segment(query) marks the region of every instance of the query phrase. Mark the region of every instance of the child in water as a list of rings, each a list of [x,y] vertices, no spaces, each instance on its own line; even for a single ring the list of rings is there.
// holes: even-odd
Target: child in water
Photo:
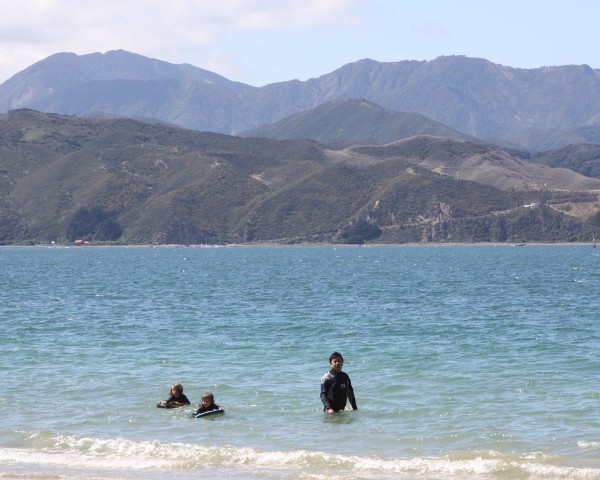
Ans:
[[[184,406],[190,404],[189,400],[185,394],[183,394],[183,388],[182,384],[178,383],[171,384],[170,395],[167,400],[162,401],[157,404],[157,407],[162,408],[172,408]]]
[[[214,396],[212,392],[207,391],[202,395],[201,402],[197,410],[194,415],[195,416],[199,414],[214,410],[219,410],[224,414],[224,408],[220,407],[214,403]]]

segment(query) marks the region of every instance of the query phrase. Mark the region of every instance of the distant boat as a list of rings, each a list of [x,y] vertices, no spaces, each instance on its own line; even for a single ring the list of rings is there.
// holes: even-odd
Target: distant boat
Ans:
[[[592,239],[593,247],[594,248],[596,248],[596,238],[594,235]]]

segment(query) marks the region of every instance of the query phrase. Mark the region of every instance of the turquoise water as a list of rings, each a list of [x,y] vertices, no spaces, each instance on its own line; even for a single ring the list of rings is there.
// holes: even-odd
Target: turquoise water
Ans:
[[[600,478],[600,250],[585,246],[498,246],[390,247],[0,248],[0,478],[179,478],[402,479]],[[360,409],[328,416],[322,412],[318,385],[332,350],[342,351]],[[174,381],[180,381],[194,406],[170,411],[155,408]],[[189,419],[204,390],[211,390],[227,414],[216,418]]]

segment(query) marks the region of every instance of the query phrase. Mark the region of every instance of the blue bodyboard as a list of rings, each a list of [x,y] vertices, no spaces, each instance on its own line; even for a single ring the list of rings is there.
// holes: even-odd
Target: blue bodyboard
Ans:
[[[199,418],[216,414],[220,414],[224,413],[224,411],[219,409],[215,409],[213,410],[212,410],[204,412],[194,415],[195,418]]]

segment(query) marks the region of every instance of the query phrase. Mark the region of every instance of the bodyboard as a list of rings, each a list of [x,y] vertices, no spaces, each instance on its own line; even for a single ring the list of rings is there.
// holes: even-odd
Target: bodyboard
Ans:
[[[212,415],[219,414],[223,414],[224,412],[223,410],[219,409],[215,409],[213,410],[212,410],[204,412],[197,414],[194,415],[194,418],[199,418]]]

